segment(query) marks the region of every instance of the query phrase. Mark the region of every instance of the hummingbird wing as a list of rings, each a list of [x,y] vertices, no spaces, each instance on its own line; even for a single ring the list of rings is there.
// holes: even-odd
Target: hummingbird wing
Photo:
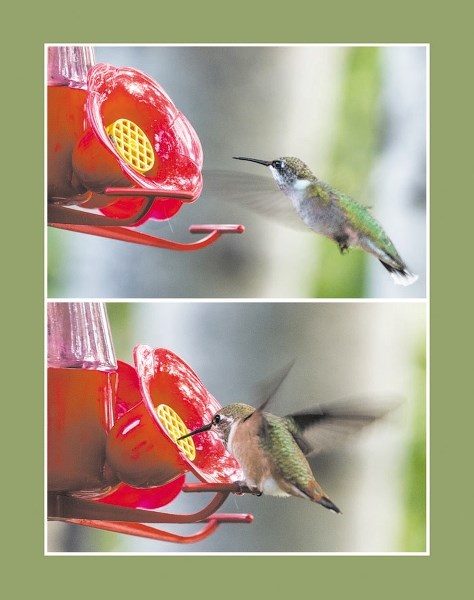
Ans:
[[[204,186],[202,195],[209,195],[221,199],[233,202],[262,216],[276,221],[281,225],[300,231],[311,232],[295,211],[290,201],[277,186],[272,176],[261,176],[237,171],[212,169],[203,171]]]
[[[245,420],[249,419],[254,415],[261,414],[269,403],[274,397],[277,391],[282,384],[288,374],[295,363],[295,359],[293,359],[270,377],[259,384],[259,388],[258,399],[260,403],[259,405],[253,413],[244,419]]]
[[[309,410],[286,415],[288,427],[297,443],[305,455],[321,452],[327,452],[342,444],[350,435],[358,431],[367,425],[381,418],[398,406],[401,402],[379,403],[368,404],[367,400],[358,402],[353,399],[318,405]]]

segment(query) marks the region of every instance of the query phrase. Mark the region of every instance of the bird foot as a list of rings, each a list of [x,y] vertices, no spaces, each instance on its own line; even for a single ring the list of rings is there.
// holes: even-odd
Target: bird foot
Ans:
[[[348,252],[350,246],[349,245],[347,237],[343,237],[335,240],[338,245],[341,254],[344,254]]]
[[[257,496],[261,496],[262,492],[257,488],[252,486],[250,486],[244,481],[238,481],[234,483],[238,486],[238,491],[234,493],[236,493],[236,495],[242,495],[250,493],[251,494]]]

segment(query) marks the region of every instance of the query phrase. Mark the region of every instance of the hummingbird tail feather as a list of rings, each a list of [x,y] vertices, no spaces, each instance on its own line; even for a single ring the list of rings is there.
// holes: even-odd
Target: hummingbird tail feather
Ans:
[[[341,513],[341,510],[335,505],[321,488],[316,480],[312,479],[309,484],[306,488],[298,488],[301,496],[301,491],[307,497],[313,501],[336,513]]]
[[[360,240],[360,247],[374,256],[378,259],[385,269],[389,272],[395,283],[405,286],[411,285],[418,279],[418,275],[411,273],[407,268],[403,261],[398,254],[388,238],[384,241],[392,248],[385,248],[383,244],[377,243],[372,239],[366,238]]]
[[[316,501],[323,506],[328,509],[338,514],[342,514],[341,510],[326,496],[323,495],[317,500]]]
[[[381,259],[379,259],[381,263],[389,272],[395,283],[405,286],[411,285],[417,281],[418,275],[411,273],[403,264],[399,267],[395,267],[385,262]]]

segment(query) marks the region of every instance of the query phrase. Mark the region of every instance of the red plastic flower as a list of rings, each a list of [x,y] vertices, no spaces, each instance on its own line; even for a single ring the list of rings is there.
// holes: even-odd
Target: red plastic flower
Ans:
[[[189,449],[176,441],[179,436],[210,421],[213,415],[220,409],[220,405],[206,389],[194,371],[176,355],[165,349],[154,349],[141,344],[134,349],[135,369],[123,363],[119,364],[119,383],[116,402],[117,420],[107,437],[106,450],[107,462],[122,482],[135,488],[151,488],[168,483],[190,471],[205,483],[230,483],[243,477],[238,464],[226,450],[221,441],[212,435],[200,436]]]
[[[211,224],[194,225],[188,228],[191,234],[207,234],[196,242],[178,242],[153,236],[135,229],[150,218],[161,220],[173,217],[183,204],[195,201],[200,195],[203,185],[202,175],[203,153],[197,134],[163,89],[147,75],[133,68],[119,68],[106,64],[89,65],[90,53],[75,49],[70,52],[50,53],[48,96],[48,226],[133,243],[176,251],[196,251],[213,244],[224,234],[245,232],[242,225]],[[76,75],[81,74],[79,87]]]
[[[203,153],[197,134],[160,85],[143,72],[130,68],[118,68],[105,64],[97,64],[88,71],[87,91],[53,86],[48,92],[48,142],[49,162],[48,183],[50,202],[58,202],[70,199],[79,203],[85,208],[97,208],[105,215],[114,218],[126,218],[138,213],[145,204],[146,198],[138,192],[136,196],[105,193],[107,189],[124,187],[145,190],[152,196],[155,190],[160,197],[146,215],[133,225],[139,225],[149,218],[166,219],[177,213],[183,203],[172,194],[187,194],[192,201],[198,198],[202,189],[202,175]],[[162,195],[170,192],[170,198]]]

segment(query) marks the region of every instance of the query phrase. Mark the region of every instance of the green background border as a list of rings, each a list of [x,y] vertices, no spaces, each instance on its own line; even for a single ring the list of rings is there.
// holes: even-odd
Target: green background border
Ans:
[[[14,596],[44,592],[51,598],[124,597],[146,593],[169,598],[190,594],[210,598],[229,594],[247,597],[300,593],[309,596],[382,598],[415,597],[418,593],[447,592],[457,598],[456,589],[471,589],[467,580],[472,553],[467,532],[471,497],[464,482],[473,467],[466,464],[472,417],[472,388],[460,387],[472,351],[463,340],[467,338],[465,315],[471,315],[472,297],[465,288],[472,278],[472,266],[466,270],[460,263],[468,253],[471,198],[466,199],[470,186],[464,181],[472,151],[467,129],[473,94],[465,83],[472,78],[471,20],[462,2],[452,1],[447,6],[424,2],[354,2],[345,7],[336,2],[330,7],[308,2],[276,3],[243,0],[228,4],[205,1],[172,3],[142,2],[132,16],[133,5],[114,3],[114,11],[89,0],[72,5],[44,0],[32,14],[25,5],[9,6],[9,16],[5,15],[2,51],[3,62],[4,142],[8,140],[10,160],[5,168],[3,201],[8,217],[3,231],[4,327],[4,352],[12,382],[5,393],[2,440],[4,466],[3,486],[3,565],[5,589],[15,590]],[[431,419],[431,557],[43,557],[43,240],[43,44],[47,42],[210,43],[242,42],[261,43],[357,43],[427,43],[431,44],[431,299]]]

